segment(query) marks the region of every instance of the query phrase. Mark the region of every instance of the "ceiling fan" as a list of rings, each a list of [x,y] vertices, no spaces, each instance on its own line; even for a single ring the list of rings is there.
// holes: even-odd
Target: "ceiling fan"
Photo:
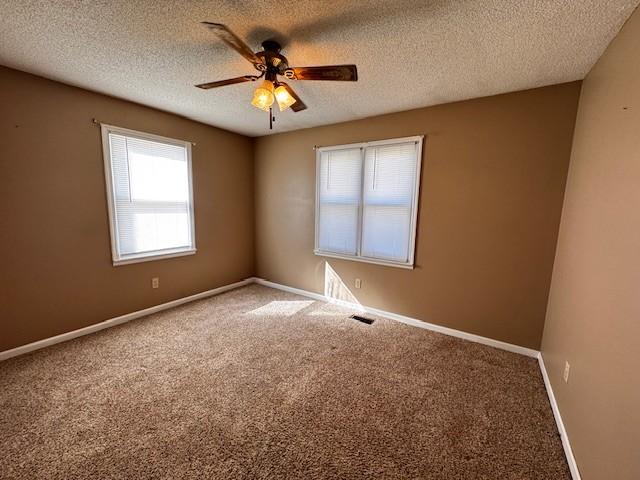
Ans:
[[[282,76],[290,80],[358,81],[356,65],[315,66],[309,67],[290,67],[287,58],[280,53],[281,45],[273,40],[267,40],[262,43],[263,50],[254,53],[244,42],[227,27],[222,24],[207,22],[201,22],[225,43],[246,58],[261,73],[257,75],[246,75],[229,79],[194,85],[202,89],[210,89],[239,83],[256,81],[264,77],[264,79],[256,89],[251,103],[256,107],[269,113],[270,123],[270,129],[274,119],[272,111],[272,106],[275,101],[278,105],[281,112],[290,107],[294,112],[304,111],[307,107],[290,86],[277,78]]]

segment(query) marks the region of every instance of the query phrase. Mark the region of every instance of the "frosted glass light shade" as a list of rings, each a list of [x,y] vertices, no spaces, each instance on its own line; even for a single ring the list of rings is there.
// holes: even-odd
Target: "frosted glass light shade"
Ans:
[[[284,111],[285,110],[295,103],[296,103],[296,99],[290,94],[284,85],[279,85],[275,90],[275,98],[278,104],[280,111]]]
[[[274,87],[272,82],[268,80],[264,80],[260,86],[255,90],[253,99],[251,103],[255,107],[265,111],[269,111],[269,109],[275,100],[274,95]]]

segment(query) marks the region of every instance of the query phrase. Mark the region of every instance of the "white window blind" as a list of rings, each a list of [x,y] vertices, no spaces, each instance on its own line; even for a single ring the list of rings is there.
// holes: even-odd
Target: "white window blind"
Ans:
[[[189,254],[195,252],[191,181],[190,146],[188,142],[179,141],[104,125],[102,129],[105,160],[114,264],[128,263],[170,256]]]
[[[319,148],[317,162],[316,254],[343,257],[364,261],[409,267],[413,266],[422,137],[332,147]]]
[[[361,171],[362,161],[360,149],[347,149],[321,152],[319,190],[319,234],[318,245],[321,250],[353,255],[357,254],[359,212],[361,200]]]

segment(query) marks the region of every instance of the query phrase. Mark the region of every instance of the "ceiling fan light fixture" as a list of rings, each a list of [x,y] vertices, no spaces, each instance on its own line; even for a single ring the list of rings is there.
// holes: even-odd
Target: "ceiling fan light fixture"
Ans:
[[[251,102],[253,106],[260,109],[265,111],[269,111],[269,109],[275,100],[274,95],[274,87],[272,82],[268,80],[264,80],[260,86],[255,90],[252,102]]]
[[[284,77],[289,80],[302,81],[345,81],[354,82],[358,80],[357,68],[354,64],[296,67],[290,67],[288,59],[281,53],[282,46],[274,39],[262,41],[262,51],[255,52],[239,37],[223,24],[211,22],[200,22],[206,27],[221,41],[251,63],[261,75],[245,75],[229,79],[197,84],[196,87],[206,90],[263,79],[259,87],[255,89],[251,104],[257,108],[269,113],[270,129],[275,118],[273,114],[273,104],[277,102],[281,112],[289,108],[294,112],[306,111],[307,107],[289,84],[278,81],[278,77]]]
[[[275,90],[274,95],[275,93],[275,98],[278,104],[280,111],[284,111],[292,105],[297,101],[289,92],[284,84],[280,84]]]

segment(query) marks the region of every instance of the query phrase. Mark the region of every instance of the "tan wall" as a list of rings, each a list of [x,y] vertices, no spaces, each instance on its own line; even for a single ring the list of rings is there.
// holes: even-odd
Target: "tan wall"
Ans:
[[[106,319],[233,282],[252,275],[254,268],[253,225],[253,148],[251,139],[128,102],[82,90],[6,68],[0,67],[0,337],[0,351],[99,322]],[[91,123],[92,116],[114,125],[196,142],[193,152],[193,169],[197,254],[192,256],[113,267],[111,260],[100,129]],[[160,276],[160,289],[151,289],[152,276]]]
[[[540,346],[580,86],[580,82],[467,101],[259,138],[255,141],[256,254],[258,275],[272,281],[317,292],[323,292],[326,260],[362,304],[535,349]],[[313,254],[314,232],[315,155],[312,147],[416,135],[426,134],[424,153],[415,271],[319,257]],[[364,281],[360,290],[353,288],[356,276]]]
[[[640,384],[638,370],[640,365],[640,14],[637,10],[584,81],[578,115],[542,348],[544,359],[583,480],[617,479],[640,479]],[[562,373],[566,359],[571,363],[569,382],[563,383]]]

